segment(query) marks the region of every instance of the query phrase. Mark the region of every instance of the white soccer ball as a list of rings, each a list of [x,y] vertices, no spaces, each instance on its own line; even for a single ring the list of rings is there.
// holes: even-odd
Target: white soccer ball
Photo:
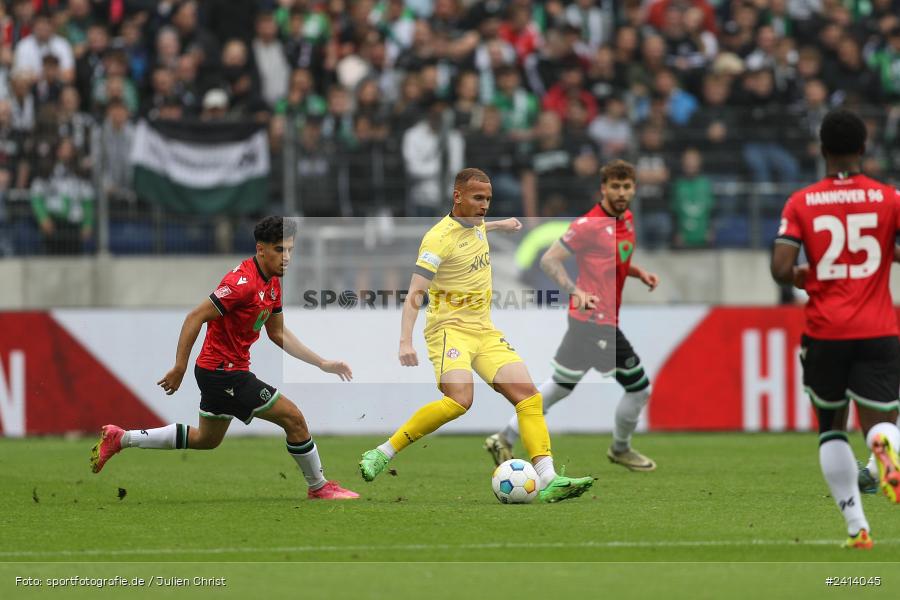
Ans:
[[[495,495],[501,503],[528,503],[534,500],[539,493],[538,474],[532,465],[527,461],[520,459],[512,459],[504,462],[495,469],[492,476],[492,487]]]

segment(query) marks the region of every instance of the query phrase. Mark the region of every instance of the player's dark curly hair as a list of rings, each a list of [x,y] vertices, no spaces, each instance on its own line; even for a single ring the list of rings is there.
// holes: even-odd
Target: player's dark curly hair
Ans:
[[[279,216],[270,216],[263,219],[255,226],[254,233],[254,237],[257,242],[270,243],[276,243],[295,236],[297,228],[296,222],[292,219]]]
[[[601,168],[601,182],[604,184],[611,180],[636,180],[636,174],[635,167],[630,163],[621,159],[617,159],[608,163]]]
[[[820,128],[820,137],[822,148],[826,154],[834,156],[850,156],[864,153],[867,132],[865,124],[857,114],[845,109],[836,109],[829,112],[825,117]]]

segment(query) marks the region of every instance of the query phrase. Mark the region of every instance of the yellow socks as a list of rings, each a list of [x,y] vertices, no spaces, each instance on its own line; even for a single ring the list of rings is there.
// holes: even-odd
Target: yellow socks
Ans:
[[[551,456],[550,439],[543,412],[543,400],[540,392],[521,401],[515,406],[517,415],[521,439],[530,459],[540,456]]]
[[[435,401],[423,406],[414,413],[411,418],[398,429],[388,440],[396,451],[400,451],[424,436],[434,431],[444,424],[465,414],[466,409],[445,395],[441,400]],[[538,403],[540,412],[540,399],[538,395]],[[546,427],[544,429],[546,437]]]

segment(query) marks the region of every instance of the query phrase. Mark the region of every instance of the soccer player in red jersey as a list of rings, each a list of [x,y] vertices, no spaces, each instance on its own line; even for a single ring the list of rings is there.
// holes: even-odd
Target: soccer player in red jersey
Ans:
[[[103,426],[100,441],[92,448],[91,467],[97,474],[109,459],[123,448],[184,449],[212,449],[219,446],[234,416],[248,425],[255,416],[274,423],[285,430],[288,451],[301,470],[309,486],[308,497],[319,499],[355,499],[359,495],[325,479],[317,448],[312,439],[303,415],[295,404],[270,385],[258,379],[250,370],[250,347],[258,339],[263,326],[270,339],[290,355],[348,381],[353,377],[350,367],[344,362],[324,359],[305,346],[284,324],[280,278],[284,275],[293,253],[296,222],[280,217],[267,217],[255,226],[256,255],[244,261],[224,277],[216,290],[185,318],[178,341],[175,365],[158,383],[169,396],[179,389],[186,370],[191,350],[203,324],[207,323],[207,332],[194,372],[201,394],[199,427],[194,428],[181,424],[172,424],[156,429],[126,431],[114,425]]]
[[[618,315],[626,277],[637,277],[652,291],[659,284],[659,277],[632,263],[635,241],[634,221],[629,206],[636,192],[634,166],[617,159],[602,168],[601,201],[587,213],[573,222],[563,237],[552,245],[541,259],[541,267],[570,297],[567,332],[552,362],[554,373],[540,388],[545,410],[569,395],[591,367],[605,374],[613,373],[625,392],[616,408],[613,442],[606,454],[610,461],[635,471],[653,471],[657,463],[631,448],[631,437],[650,395],[650,383],[639,358],[618,326]],[[498,465],[512,457],[512,447],[518,436],[518,425],[515,416],[503,430],[486,438],[484,446]],[[579,271],[577,282],[572,282],[563,264],[564,259],[575,254]]]
[[[895,238],[900,226],[900,192],[859,172],[867,135],[863,121],[855,113],[840,109],[828,113],[820,127],[821,150],[826,162],[827,176],[819,182],[795,192],[785,204],[772,258],[771,272],[776,281],[805,289],[810,298],[805,308],[806,324],[801,346],[804,386],[816,409],[819,425],[819,461],[832,495],[846,521],[849,537],[846,547],[870,549],[873,542],[861,502],[855,461],[845,429],[850,400],[855,401],[865,441],[877,459],[881,489],[892,502],[900,502],[900,471],[896,451],[900,443],[900,432],[896,425],[900,379],[900,344],[897,321],[889,286],[890,268],[895,256]],[[795,265],[801,245],[809,260],[809,265]]]

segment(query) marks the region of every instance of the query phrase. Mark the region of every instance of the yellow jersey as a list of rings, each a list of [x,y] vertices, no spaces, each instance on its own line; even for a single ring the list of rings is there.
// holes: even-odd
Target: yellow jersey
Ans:
[[[474,331],[490,330],[494,328],[490,318],[492,279],[489,246],[484,222],[476,226],[468,224],[451,215],[447,215],[426,233],[421,244],[414,272],[431,280],[428,292],[428,306],[426,310],[426,335],[448,326]]]

